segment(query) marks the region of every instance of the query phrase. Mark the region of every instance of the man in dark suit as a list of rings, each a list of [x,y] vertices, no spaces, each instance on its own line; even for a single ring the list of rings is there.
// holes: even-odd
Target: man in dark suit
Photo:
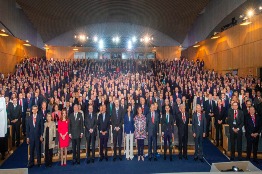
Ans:
[[[201,91],[200,90],[199,95],[196,100],[196,104],[199,104],[203,109],[204,105],[204,98]]]
[[[70,106],[70,102],[68,100],[66,103],[66,108],[65,108],[67,112],[68,116],[69,115],[74,112],[73,108],[74,107]]]
[[[106,161],[108,161],[107,150],[107,145],[109,136],[110,122],[110,115],[108,114],[106,114],[106,107],[105,105],[101,105],[100,108],[100,113],[98,117],[98,123],[97,121],[98,128],[100,135],[99,133],[100,143],[100,160],[98,161],[102,161],[104,158],[105,156]],[[105,154],[104,152],[105,149]]]
[[[117,98],[114,102],[115,104],[115,108],[114,106],[111,120],[112,122],[113,136],[114,152],[114,156],[113,161],[116,161],[117,153],[117,145],[118,143],[119,159],[122,160],[121,153],[122,140],[123,124],[123,120],[124,114],[122,109],[120,109],[119,105],[119,101]]]
[[[30,158],[28,166],[29,168],[33,167],[34,163],[34,153],[36,149],[37,161],[38,167],[42,166],[41,165],[41,143],[43,140],[43,134],[44,126],[43,121],[41,116],[37,114],[38,108],[37,104],[32,107],[32,115],[28,117],[27,116],[26,125],[26,130],[27,144],[31,145],[30,146]]]
[[[156,162],[157,160],[156,156],[157,150],[157,136],[159,128],[159,121],[160,117],[155,111],[155,105],[151,105],[150,110],[150,111],[146,117],[146,130],[148,137],[148,151],[149,161],[151,161],[153,157]],[[153,146],[153,155],[152,152],[152,144]]]
[[[148,107],[145,103],[145,99],[142,97],[140,97],[140,105],[142,110],[142,114],[146,116],[147,116],[147,115],[149,112],[149,108]]]
[[[252,105],[252,107],[250,107],[250,112],[249,117],[247,117],[245,129],[246,130],[247,146],[247,160],[250,160],[251,152],[252,148],[253,150],[253,158],[254,162],[258,163],[257,156],[258,147],[259,137],[259,133],[260,133],[262,128],[261,127],[261,118],[255,113],[255,109]]]
[[[41,107],[42,108],[38,110],[38,114],[42,116],[43,120],[43,125],[46,121],[46,118],[47,114],[49,111],[47,109],[47,105],[46,101],[43,101]]]
[[[232,108],[228,113],[228,120],[230,137],[231,147],[231,156],[230,160],[233,161],[235,157],[235,141],[237,140],[238,158],[240,160],[242,160],[242,129],[244,125],[244,116],[242,111],[238,109],[238,104],[237,102],[233,102],[232,104]]]
[[[166,114],[162,116],[161,124],[162,136],[164,139],[164,160],[166,160],[167,145],[167,141],[169,145],[169,153],[170,161],[172,161],[172,140],[174,136],[174,118],[171,113],[170,110],[170,106],[167,105],[165,108],[166,112]]]
[[[196,111],[193,115],[192,122],[192,130],[195,143],[195,149],[194,160],[196,161],[198,158],[201,162],[205,162],[203,160],[203,144],[202,146],[203,139],[206,135],[206,118],[204,113],[202,113],[202,108],[198,103],[196,107]]]
[[[83,117],[81,113],[79,111],[78,106],[76,103],[74,106],[74,112],[70,114],[69,119],[69,137],[71,138],[73,151],[73,166],[77,161],[77,164],[80,164],[80,143],[81,139],[83,136]],[[77,157],[76,155],[77,153]]]
[[[177,97],[178,98],[182,99],[182,96],[180,92],[179,94],[179,90],[178,87],[175,87],[175,91],[173,97],[173,102],[176,102]]]
[[[153,103],[154,105],[155,99],[153,96],[153,92],[151,90],[149,93],[149,98],[147,100],[147,105],[150,107]]]
[[[84,121],[84,123],[86,134],[85,134],[87,142],[87,163],[90,163],[90,143],[92,146],[92,157],[91,162],[94,163],[95,155],[95,145],[97,130],[97,116],[93,111],[93,107],[94,106],[90,105],[88,107],[88,114],[87,112]]]
[[[226,114],[226,110],[225,107],[223,107],[221,99],[220,98],[217,102],[217,107],[215,107],[214,111],[215,121],[216,135],[216,146],[219,146],[219,139],[220,141],[220,142],[221,147],[223,143],[222,130],[222,124],[225,123]]]
[[[9,120],[12,126],[12,146],[16,146],[17,148],[20,144],[20,129],[22,114],[22,108],[21,106],[17,104],[17,98],[15,98],[14,97],[13,102],[10,107],[10,109]],[[16,144],[15,142],[16,140]]]
[[[40,108],[41,108],[42,101],[40,96],[39,98],[39,93],[37,92],[35,92],[35,95],[33,99],[33,105],[37,105],[39,109]]]
[[[209,137],[210,126],[211,118],[212,117],[214,116],[214,110],[216,106],[215,100],[214,102],[212,99],[213,98],[211,93],[210,95],[209,93],[208,100],[207,99],[204,103],[204,108],[206,120],[207,124],[206,122],[206,137]]]
[[[180,161],[182,158],[182,154],[183,152],[183,157],[187,160],[188,160],[187,156],[187,152],[188,134],[188,128],[189,118],[189,114],[190,113],[186,112],[186,106],[184,105],[180,105],[180,112],[178,112],[176,119],[176,124],[178,128],[179,148],[179,157]]]
[[[114,104],[112,96],[109,96],[109,101],[107,105],[106,112],[107,110],[107,116],[108,114],[111,118],[113,112]]]

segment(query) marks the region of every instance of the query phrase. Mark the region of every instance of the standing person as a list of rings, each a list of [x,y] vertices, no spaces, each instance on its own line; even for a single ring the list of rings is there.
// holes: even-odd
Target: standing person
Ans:
[[[250,160],[251,152],[252,148],[253,150],[253,159],[255,163],[258,163],[257,156],[258,147],[259,137],[259,133],[260,133],[262,128],[261,127],[261,118],[255,113],[255,109],[252,105],[250,108],[250,113],[248,118],[247,116],[245,131],[246,129],[247,147],[247,160]]]
[[[37,164],[39,168],[41,165],[41,143],[43,140],[43,129],[44,124],[43,123],[43,117],[42,119],[41,115],[37,114],[38,110],[38,106],[36,105],[35,104],[32,108],[32,115],[26,119],[26,128],[27,144],[31,145],[30,146],[30,157],[29,161],[28,168],[32,168],[34,164],[34,153],[36,149],[37,160]]]
[[[58,122],[59,143],[60,148],[61,162],[61,166],[66,166],[67,164],[67,149],[69,145],[69,133],[68,135],[69,129],[69,124],[68,115],[66,111],[66,109],[63,109],[61,113],[61,116],[59,121]]]
[[[138,161],[140,161],[140,157],[144,162],[143,150],[144,152],[144,140],[146,137],[146,118],[142,113],[142,109],[140,105],[137,109],[137,114],[134,119],[135,132],[135,137],[137,142],[138,154]]]
[[[188,134],[188,128],[189,118],[189,114],[190,113],[186,112],[186,106],[184,105],[180,105],[180,112],[178,112],[176,121],[178,129],[179,143],[179,157],[180,161],[182,158],[182,154],[185,159],[188,160],[187,156],[187,152]]]
[[[7,150],[7,115],[5,99],[3,95],[0,98],[0,145],[1,149],[0,147],[0,152],[2,156],[1,159],[4,160],[5,158],[5,153]]]
[[[74,163],[80,164],[80,143],[81,139],[83,136],[83,117],[81,113],[79,113],[79,109],[77,104],[75,104],[73,110],[74,108],[74,112],[70,114],[69,119],[69,137],[71,138],[73,151],[73,160],[72,165],[76,164]]]
[[[216,146],[219,146],[219,141],[220,139],[220,143],[221,147],[223,145],[222,130],[222,125],[225,121],[226,115],[226,111],[225,107],[223,107],[221,99],[220,98],[217,102],[217,108],[216,106],[214,114],[215,118],[215,122],[214,125],[215,123],[216,133]]]
[[[27,107],[27,103],[25,98],[23,98],[23,94],[21,92],[19,95],[18,103],[22,108],[22,131],[24,136],[26,131],[26,126],[25,122],[26,116]]]
[[[204,113],[202,113],[202,109],[201,105],[197,104],[196,108],[196,112],[193,114],[192,123],[192,130],[195,143],[195,151],[194,158],[195,162],[198,158],[201,162],[205,162],[203,160],[203,146],[202,144],[204,136],[205,138],[206,132],[205,134],[206,128],[206,118]]]
[[[113,161],[116,161],[117,153],[117,143],[118,145],[119,157],[120,161],[122,161],[121,152],[122,140],[123,122],[123,115],[122,111],[119,107],[119,100],[116,99],[115,102],[115,108],[113,110],[112,117],[111,122],[112,120],[113,137],[114,151],[114,156]]]
[[[161,125],[162,135],[164,139],[164,160],[166,160],[167,146],[167,141],[169,145],[169,157],[171,162],[172,160],[172,140],[174,136],[174,117],[171,113],[170,110],[170,106],[168,105],[166,106],[165,107],[165,115],[162,116]]]
[[[126,159],[129,160],[129,159],[132,160],[134,156],[133,153],[133,145],[134,131],[135,127],[134,126],[134,117],[131,111],[131,105],[129,104],[127,108],[127,113],[125,114],[124,121],[124,130],[126,141]]]
[[[107,111],[108,114],[106,114],[106,107],[105,105],[101,105],[100,108],[100,113],[98,117],[98,124],[97,122],[99,132],[100,144],[100,157],[99,161],[101,161],[105,158],[107,162],[108,161],[107,150],[107,145],[109,136],[110,120],[110,115]],[[105,150],[105,154],[104,152]]]
[[[208,97],[208,101],[207,99],[204,103],[204,108],[206,120],[207,123],[205,132],[206,132],[206,137],[209,137],[210,126],[211,118],[212,117],[214,116],[214,110],[216,106],[215,101],[213,101],[213,97],[212,94],[209,94]]]
[[[56,126],[54,122],[53,120],[52,122],[52,117],[50,113],[48,113],[46,117],[46,122],[44,124],[43,142],[43,143],[45,154],[45,166],[47,167],[51,167],[52,165],[53,149],[55,146],[56,130]]]
[[[159,116],[155,111],[155,106],[151,104],[150,111],[147,116],[146,123],[146,130],[148,137],[148,141],[149,151],[148,153],[149,157],[149,161],[151,161],[153,157],[155,162],[156,161],[157,161],[156,155],[157,151],[157,138],[159,126]],[[152,151],[152,145],[153,147],[153,154]]]
[[[243,135],[242,129],[244,125],[244,116],[242,111],[238,109],[238,104],[237,102],[233,102],[232,104],[232,108],[228,113],[228,120],[230,137],[231,147],[231,155],[230,160],[233,161],[235,157],[235,141],[237,141],[238,159],[238,160],[242,160],[242,133]]]
[[[94,106],[90,105],[88,107],[88,112],[86,114],[84,121],[84,123],[86,134],[85,133],[87,144],[87,155],[86,153],[87,160],[87,164],[90,163],[90,143],[92,146],[92,153],[91,162],[94,163],[95,155],[95,145],[97,130],[97,117],[96,113],[93,112],[93,107]]]
[[[15,98],[14,97],[13,102],[10,107],[10,109],[9,120],[12,126],[12,145],[14,148],[15,144],[17,148],[20,144],[20,129],[22,114],[22,108],[21,106],[17,104],[17,98]]]
[[[60,112],[58,104],[55,104],[54,107],[54,111],[52,113],[52,118],[56,124],[57,125],[59,120],[61,116],[61,110]]]

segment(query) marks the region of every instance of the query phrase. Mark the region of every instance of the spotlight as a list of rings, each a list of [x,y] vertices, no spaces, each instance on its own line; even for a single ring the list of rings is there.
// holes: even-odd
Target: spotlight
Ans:
[[[214,32],[213,37],[212,35],[211,39],[218,39],[220,36],[219,37],[218,32]]]
[[[247,15],[250,19],[254,14],[254,10],[250,9],[252,10],[248,10]]]
[[[0,36],[4,37],[9,36],[5,31],[3,28],[1,31],[3,33],[0,33]]]
[[[96,42],[98,41],[98,37],[96,36],[94,36],[93,41]]]
[[[26,43],[22,44],[25,46],[31,46],[31,44],[29,44],[29,40],[25,40]]]
[[[132,38],[132,42],[134,43],[138,40],[137,39],[134,35]]]
[[[78,51],[78,48],[73,48],[73,51]]]
[[[195,45],[193,47],[195,48],[200,47],[200,44],[197,43],[199,42],[195,42]]]
[[[262,11],[262,6],[259,6],[259,10]]]
[[[132,41],[130,40],[129,39],[127,47],[129,51],[130,50],[131,50],[133,46],[132,45]]]
[[[150,39],[147,35],[144,40],[145,40],[145,43],[147,43],[151,40]]]
[[[99,41],[99,48],[100,50],[104,49],[104,42],[101,38]]]
[[[120,39],[117,35],[115,38],[115,43],[119,43]]]
[[[80,35],[79,38],[80,41],[85,41],[86,40],[86,36],[84,35]]]

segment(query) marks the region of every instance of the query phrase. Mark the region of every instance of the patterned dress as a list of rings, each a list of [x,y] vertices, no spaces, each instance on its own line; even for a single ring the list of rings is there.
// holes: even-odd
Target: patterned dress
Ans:
[[[135,132],[134,132],[136,140],[137,139],[145,139],[146,137],[146,117],[144,115],[138,116],[138,115],[134,117],[135,125],[134,123],[135,127]]]

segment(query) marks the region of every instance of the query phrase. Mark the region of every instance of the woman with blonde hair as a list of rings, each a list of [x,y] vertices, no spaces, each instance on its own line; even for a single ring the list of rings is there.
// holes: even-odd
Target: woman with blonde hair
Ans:
[[[43,136],[44,140],[43,142],[45,154],[45,166],[47,167],[51,167],[52,165],[53,149],[55,146],[56,130],[56,126],[54,122],[53,120],[52,122],[52,117],[50,113],[48,113],[46,117],[46,122],[44,124],[44,131]]]

